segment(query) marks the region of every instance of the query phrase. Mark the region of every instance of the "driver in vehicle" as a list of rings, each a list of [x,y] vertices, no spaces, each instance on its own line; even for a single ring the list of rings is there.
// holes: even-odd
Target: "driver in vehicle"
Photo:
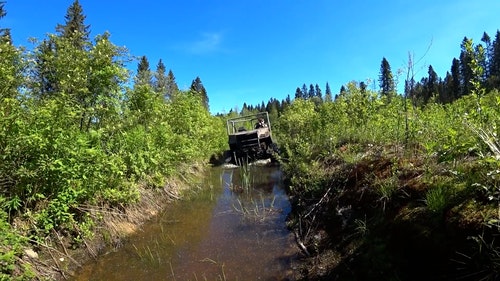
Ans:
[[[263,118],[258,118],[258,123],[255,125],[255,129],[263,128],[267,128],[267,124],[265,122]]]

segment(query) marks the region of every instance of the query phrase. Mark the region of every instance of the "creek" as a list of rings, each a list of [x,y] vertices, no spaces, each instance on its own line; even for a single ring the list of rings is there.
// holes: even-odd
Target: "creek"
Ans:
[[[193,195],[174,203],[152,220],[144,225],[138,233],[128,238],[121,247],[108,253],[85,265],[75,273],[75,280],[257,280],[287,280],[291,274],[291,264],[297,255],[293,237],[286,227],[285,220],[291,208],[283,184],[279,167],[249,166],[245,168],[212,168],[204,181],[204,185]]]

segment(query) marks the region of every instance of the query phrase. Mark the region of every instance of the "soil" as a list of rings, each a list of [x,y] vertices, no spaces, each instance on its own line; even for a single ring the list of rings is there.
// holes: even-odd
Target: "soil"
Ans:
[[[465,156],[460,166],[462,178],[452,171],[456,168],[453,163],[439,163],[437,158],[416,157],[422,153],[402,153],[400,149],[392,147],[366,147],[361,153],[349,151],[350,147],[344,147],[340,153],[356,153],[358,161],[349,164],[342,155],[332,155],[321,160],[321,170],[325,171],[320,190],[315,192],[295,187],[291,192],[293,209],[289,221],[290,228],[296,233],[298,246],[303,249],[303,256],[295,265],[297,280],[498,280],[500,269],[500,256],[495,238],[498,234],[498,228],[487,224],[489,220],[498,218],[498,206],[485,198],[483,194],[470,186],[469,177],[477,172],[477,161]],[[448,192],[444,208],[431,211],[426,202],[428,191],[439,187]]]

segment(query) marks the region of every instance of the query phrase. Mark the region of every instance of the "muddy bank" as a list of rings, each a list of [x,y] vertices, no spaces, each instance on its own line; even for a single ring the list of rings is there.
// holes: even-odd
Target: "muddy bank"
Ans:
[[[26,250],[24,256],[19,261],[19,266],[30,266],[35,274],[35,280],[67,280],[83,264],[121,246],[126,238],[140,230],[142,225],[155,216],[173,202],[197,192],[201,187],[203,176],[207,167],[197,165],[186,168],[174,178],[168,179],[162,188],[150,188],[144,185],[138,187],[140,198],[138,202],[121,206],[79,206],[81,213],[90,218],[92,222],[91,235],[79,230],[75,233],[63,233],[54,231],[43,241],[31,241],[32,248]]]
[[[296,267],[297,280],[494,280],[499,277],[497,234],[499,229],[490,223],[498,218],[496,203],[486,197],[482,190],[474,187],[482,173],[476,159],[464,158],[462,162],[440,162],[435,158],[425,158],[417,151],[410,153],[394,147],[366,147],[360,152],[349,152],[350,147],[346,146],[337,154],[321,159],[320,164],[321,175],[303,175],[292,180],[290,191],[292,198],[293,211],[289,219],[289,226],[296,234],[298,244],[302,249],[303,257]]]

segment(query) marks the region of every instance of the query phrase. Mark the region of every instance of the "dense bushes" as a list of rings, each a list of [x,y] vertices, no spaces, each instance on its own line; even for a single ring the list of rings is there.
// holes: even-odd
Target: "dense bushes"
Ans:
[[[88,220],[79,207],[85,205],[123,206],[139,199],[138,188],[141,184],[151,188],[164,186],[166,177],[173,176],[187,164],[207,161],[212,153],[223,151],[226,141],[224,127],[220,119],[211,116],[198,93],[179,91],[168,100],[147,85],[128,88],[128,70],[123,66],[128,54],[111,43],[108,35],[97,36],[94,43],[88,42],[83,49],[71,44],[71,40],[53,35],[38,45],[32,52],[22,52],[6,41],[0,42],[0,206],[1,258],[2,275],[14,272],[14,263],[27,239],[41,241],[54,230],[72,230]],[[14,220],[19,222],[13,227]]]
[[[500,149],[498,139],[500,115],[498,111],[500,95],[496,90],[479,95],[474,92],[448,104],[439,104],[431,101],[423,107],[415,107],[401,96],[395,96],[389,101],[375,93],[359,89],[352,83],[334,101],[319,103],[297,98],[283,112],[274,127],[282,147],[284,164],[283,169],[290,179],[290,192],[294,195],[297,221],[290,221],[311,253],[336,249],[341,257],[339,265],[325,276],[356,276],[364,280],[388,279],[395,272],[400,276],[428,278],[443,274],[448,277],[480,276],[486,280],[496,280],[499,268],[497,262],[499,245],[494,241],[500,230],[498,221]],[[342,272],[342,268],[358,268],[372,260],[383,260],[376,275],[364,276],[365,268],[355,272]],[[449,261],[457,258],[458,251],[468,258],[459,265]],[[430,266],[428,275],[414,271],[420,265]],[[333,267],[340,259],[336,258],[318,267]],[[412,261],[411,267],[405,267],[398,260]],[[377,244],[386,247],[383,252],[376,251]],[[325,242],[327,235],[335,236]],[[329,249],[319,249],[320,245]],[[415,249],[411,245],[421,245]],[[315,261],[324,260],[320,256]],[[457,270],[461,266],[468,269]],[[403,252],[399,249],[412,249]]]

